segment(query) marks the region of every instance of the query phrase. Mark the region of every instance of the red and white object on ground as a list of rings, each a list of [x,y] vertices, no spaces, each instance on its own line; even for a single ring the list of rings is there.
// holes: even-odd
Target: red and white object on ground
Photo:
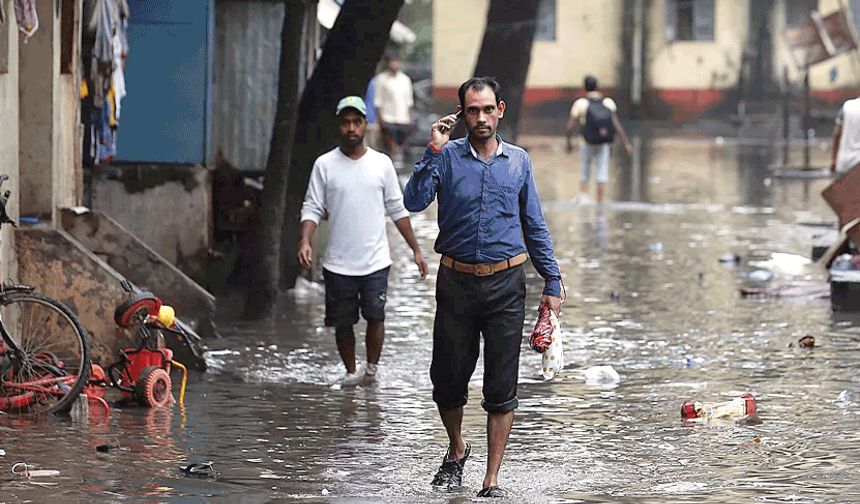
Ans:
[[[741,418],[756,413],[756,399],[750,394],[745,394],[730,401],[715,403],[708,403],[690,400],[684,402],[681,408],[681,415],[684,420],[690,419],[701,418],[709,420],[717,418]]]

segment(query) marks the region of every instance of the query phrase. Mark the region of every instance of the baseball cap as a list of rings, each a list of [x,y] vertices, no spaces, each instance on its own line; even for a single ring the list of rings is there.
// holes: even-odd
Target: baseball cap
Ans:
[[[357,96],[347,96],[339,101],[337,105],[336,111],[336,115],[339,115],[344,109],[349,108],[353,108],[360,112],[362,115],[366,115],[366,105],[364,101],[361,97]]]

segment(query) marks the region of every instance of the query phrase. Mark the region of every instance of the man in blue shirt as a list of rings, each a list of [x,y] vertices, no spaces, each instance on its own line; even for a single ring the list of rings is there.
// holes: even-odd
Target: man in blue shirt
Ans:
[[[417,163],[404,191],[404,204],[412,212],[422,211],[438,196],[438,221],[440,229],[434,249],[443,256],[437,279],[437,309],[434,327],[433,355],[430,373],[434,388],[433,395],[449,438],[449,447],[432,485],[453,488],[461,485],[463,467],[472,447],[461,436],[463,408],[468,398],[468,383],[477,363],[481,335],[484,340],[483,408],[488,412],[488,461],[482,489],[477,496],[496,497],[503,493],[498,486],[498,473],[518,402],[516,395],[519,359],[525,314],[525,275],[522,266],[528,252],[537,271],[546,280],[540,303],[558,314],[561,305],[560,272],[535,186],[530,158],[523,149],[503,141],[496,133],[499,119],[503,117],[505,106],[499,95],[499,85],[492,77],[473,78],[459,86],[458,96],[469,137],[449,141],[451,130],[459,115],[447,115],[432,125],[430,142],[421,161]]]

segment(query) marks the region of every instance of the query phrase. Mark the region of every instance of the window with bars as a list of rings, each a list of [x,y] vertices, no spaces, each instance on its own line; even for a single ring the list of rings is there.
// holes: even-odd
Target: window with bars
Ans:
[[[538,0],[537,23],[536,31],[534,37],[535,41],[556,41],[556,0]]]
[[[714,24],[714,0],[665,0],[664,35],[666,40],[671,42],[678,41],[714,41],[715,37]]]

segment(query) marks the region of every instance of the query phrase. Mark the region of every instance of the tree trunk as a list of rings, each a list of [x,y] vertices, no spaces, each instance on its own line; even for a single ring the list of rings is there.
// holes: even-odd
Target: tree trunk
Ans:
[[[363,96],[377,64],[385,49],[391,27],[405,0],[346,0],[325,43],[322,54],[305,89],[299,106],[297,124],[289,172],[281,244],[282,271],[280,287],[284,289],[292,287],[300,271],[297,260],[298,239],[300,235],[300,211],[314,161],[319,155],[335,146],[336,134],[335,106],[340,99],[348,95]]]
[[[474,76],[493,76],[500,83],[502,99],[506,102],[505,118],[499,123],[498,131],[504,140],[510,142],[515,142],[526,83],[526,79],[530,64],[533,41],[536,28],[536,17],[538,6],[538,0],[491,0],[487,16],[487,22],[481,47],[474,72]]]
[[[243,247],[241,260],[249,267],[249,285],[243,318],[258,319],[271,314],[277,292],[280,275],[280,247],[290,163],[295,134],[299,84],[296,64],[301,61],[303,32],[307,12],[305,0],[287,0],[283,2],[285,8],[281,39],[278,98],[269,152],[265,170],[261,206],[252,225],[247,247]]]

